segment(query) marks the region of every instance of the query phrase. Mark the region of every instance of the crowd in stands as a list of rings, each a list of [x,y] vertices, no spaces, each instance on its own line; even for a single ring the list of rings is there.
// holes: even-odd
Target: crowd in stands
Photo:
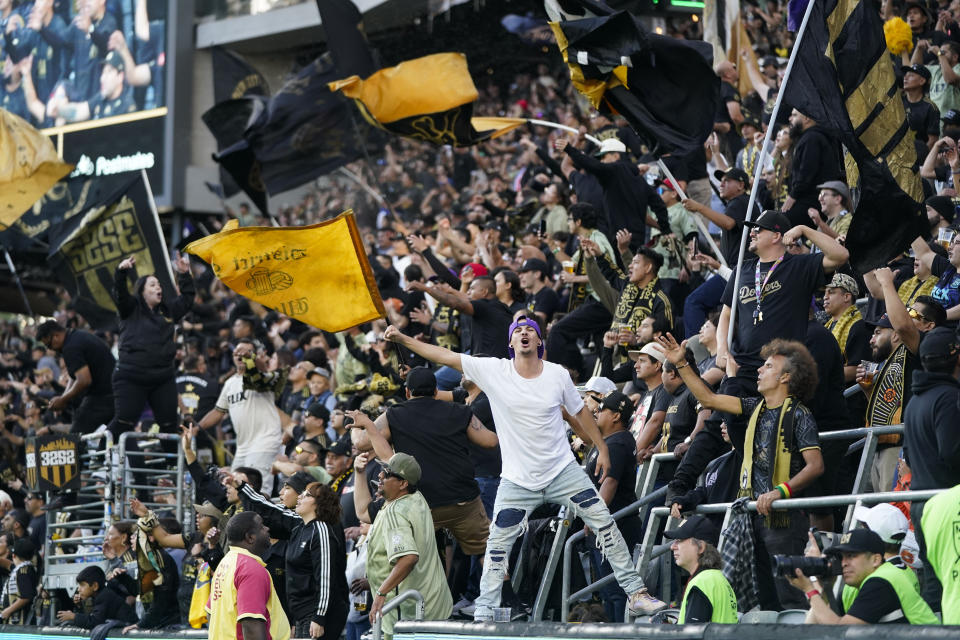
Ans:
[[[582,131],[580,136],[537,126],[470,148],[436,148],[393,138],[375,166],[354,167],[390,207],[346,179],[325,177],[303,202],[274,212],[279,224],[303,226],[354,208],[388,317],[335,334],[318,331],[227,290],[199,260],[177,259],[179,296],[167,296],[152,275],[131,282],[135,261],[125,260],[115,274],[117,330],[93,332],[67,301],[48,321],[7,320],[0,336],[0,483],[2,599],[0,617],[14,623],[42,620],[52,606],[64,624],[91,629],[103,624],[136,628],[210,624],[211,637],[230,637],[263,619],[274,636],[358,639],[389,600],[408,587],[425,594],[427,618],[490,618],[500,604],[521,615],[532,600],[529,584],[511,587],[511,546],[523,534],[528,582],[538,579],[539,546],[559,505],[567,506],[589,532],[590,577],[617,576],[594,596],[602,607],[579,606],[576,619],[618,621],[676,604],[682,621],[732,622],[749,609],[809,609],[809,620],[825,624],[886,623],[959,623],[956,579],[945,572],[953,539],[919,501],[857,511],[867,529],[842,534],[842,513],[833,508],[782,509],[793,498],[850,494],[860,456],[846,451],[851,441],[820,439],[832,430],[905,424],[903,433],[881,435],[867,484],[874,491],[945,490],[930,509],[956,508],[960,447],[954,431],[960,409],[960,238],[954,225],[960,157],[960,71],[956,5],[910,2],[881,10],[910,24],[917,47],[902,60],[904,99],[923,163],[929,233],[883,267],[862,274],[851,268],[844,240],[854,214],[855,186],[845,182],[843,150],[832,135],[798,110],[770,114],[791,43],[783,4],[743,5],[759,63],[756,68],[720,62],[723,102],[710,140],[692,157],[662,157],[669,176],[624,121],[585,109],[558,64],[519,74],[510,86],[482,85],[477,113],[542,116]],[[58,432],[91,433],[99,429],[179,434],[195,516],[187,529],[156,504],[172,491],[161,483],[124,506],[131,517],[85,533],[101,537],[106,565],[83,568],[73,593],[38,588],[46,539],[45,503],[71,505],[71,495],[42,495],[25,487],[24,439]],[[611,524],[610,514],[635,502],[638,468],[660,452],[674,455],[654,479],[674,517],[687,521],[665,532],[673,547],[673,591],[656,600],[655,577],[637,575],[628,558],[647,524],[642,512]],[[825,600],[829,586],[800,573],[774,574],[774,555],[820,555],[809,528],[837,534],[826,550],[848,587],[837,610]],[[691,515],[698,505],[740,499],[756,500],[756,512],[738,511],[718,551],[720,520]],[[764,131],[775,130],[766,163],[757,162]],[[677,36],[697,37],[695,21],[674,21]],[[266,221],[243,206],[235,214],[244,226]],[[753,90],[738,88],[745,73]],[[397,612],[384,619],[389,634]]]

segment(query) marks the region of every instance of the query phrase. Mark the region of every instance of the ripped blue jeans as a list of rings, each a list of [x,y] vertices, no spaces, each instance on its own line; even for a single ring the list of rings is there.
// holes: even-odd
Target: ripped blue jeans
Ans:
[[[558,504],[570,508],[575,516],[579,516],[596,535],[602,555],[609,561],[618,582],[628,595],[645,587],[633,564],[629,550],[606,505],[600,497],[585,471],[572,461],[547,487],[537,491],[526,489],[505,479],[501,479],[494,508],[480,585],[480,594],[476,601],[475,620],[484,621],[493,620],[493,607],[499,607],[502,586],[511,549],[518,536],[525,531],[529,514],[540,505],[547,503]]]

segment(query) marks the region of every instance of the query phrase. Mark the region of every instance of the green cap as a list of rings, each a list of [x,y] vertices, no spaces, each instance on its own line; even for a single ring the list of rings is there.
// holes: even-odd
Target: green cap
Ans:
[[[411,485],[416,485],[419,481],[421,477],[421,467],[414,457],[405,453],[396,453],[386,462],[385,471],[399,476],[405,480]]]

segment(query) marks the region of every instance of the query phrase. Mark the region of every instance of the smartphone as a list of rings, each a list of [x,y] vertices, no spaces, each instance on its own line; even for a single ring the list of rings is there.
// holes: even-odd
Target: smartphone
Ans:
[[[546,219],[541,219],[540,223],[539,224],[539,236],[543,237],[546,233]]]

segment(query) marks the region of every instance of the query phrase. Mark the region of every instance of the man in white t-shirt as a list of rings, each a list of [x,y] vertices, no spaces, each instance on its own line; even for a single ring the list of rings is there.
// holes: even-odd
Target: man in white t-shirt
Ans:
[[[274,478],[271,468],[281,448],[282,437],[281,424],[273,393],[269,391],[256,391],[244,388],[242,375],[246,368],[244,359],[254,356],[260,361],[265,359],[265,353],[255,353],[255,343],[248,339],[240,339],[235,347],[233,354],[236,373],[226,380],[214,408],[205,415],[197,425],[205,429],[217,426],[228,412],[236,435],[236,451],[231,468],[246,466],[259,470],[262,475],[261,491],[268,496],[272,493]]]
[[[428,360],[460,371],[484,390],[489,400],[500,443],[502,462],[501,480],[497,494],[474,617],[477,622],[493,620],[493,608],[500,606],[500,595],[512,546],[525,527],[528,515],[542,503],[566,505],[595,532],[619,583],[629,596],[628,605],[632,615],[651,614],[667,606],[649,595],[632,563],[630,553],[605,503],[584,471],[576,462],[568,444],[562,411],[566,410],[582,439],[597,446],[596,470],[602,481],[610,465],[608,450],[594,419],[574,386],[567,370],[557,364],[543,361],[544,346],[539,327],[534,320],[521,315],[509,326],[509,359],[479,358],[457,353],[413,339],[390,325],[384,333],[384,338],[398,343]]]

